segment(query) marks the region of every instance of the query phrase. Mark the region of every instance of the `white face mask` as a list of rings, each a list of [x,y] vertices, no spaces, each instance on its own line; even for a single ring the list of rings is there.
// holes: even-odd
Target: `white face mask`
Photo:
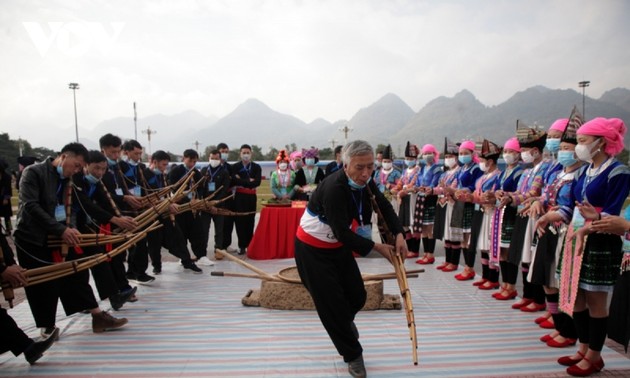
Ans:
[[[457,164],[457,159],[452,157],[448,157],[450,158],[445,158],[445,163],[447,167],[452,168],[456,166]]]
[[[392,167],[392,162],[383,162],[382,164],[382,168],[385,170],[390,170]]]
[[[534,162],[534,161],[536,157],[529,151],[523,151],[521,154],[521,156],[524,162],[528,164]]]
[[[278,166],[280,170],[286,170],[288,166],[288,164],[286,163],[280,163]]]
[[[248,162],[251,158],[251,154],[247,153],[243,153],[242,155],[241,153],[241,159],[246,162]]]
[[[212,168],[215,168],[219,166],[221,162],[221,160],[210,159],[209,163]]]
[[[507,154],[503,154],[503,159],[505,160],[506,164],[510,165],[514,164],[517,160],[517,156],[513,154],[511,154],[505,153]]]
[[[597,149],[595,153],[591,151],[599,142],[601,140],[598,138],[588,145],[578,144],[575,149],[575,153],[579,160],[583,161],[588,162],[592,160],[592,158],[598,150]]]
[[[488,171],[488,167],[486,162],[480,162],[479,165],[479,167],[482,172],[486,172]]]

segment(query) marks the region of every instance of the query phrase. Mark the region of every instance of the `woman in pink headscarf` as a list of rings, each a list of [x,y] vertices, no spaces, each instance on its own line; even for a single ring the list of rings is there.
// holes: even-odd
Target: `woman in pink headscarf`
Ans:
[[[440,155],[436,148],[431,144],[425,144],[421,149],[423,165],[418,176],[416,183],[417,198],[416,202],[413,227],[414,231],[421,234],[424,253],[424,256],[415,262],[419,264],[433,264],[435,261],[434,255],[435,245],[435,239],[433,233],[436,212],[437,196],[433,191],[439,184],[440,178],[443,173],[442,167],[438,165]]]
[[[621,209],[630,191],[630,169],[618,161],[613,157],[623,150],[623,140],[627,129],[621,119],[594,118],[578,129],[577,145],[575,149],[576,156],[581,160],[589,163],[586,169],[581,170],[577,180],[573,182],[570,203],[576,206],[563,206],[553,214],[547,214],[543,220],[537,223],[538,229],[544,232],[548,221],[559,219],[567,221],[571,219],[561,259],[560,298],[560,309],[572,315],[578,332],[579,350],[573,355],[562,357],[557,361],[562,365],[568,366],[567,373],[577,376],[587,376],[601,370],[604,365],[601,352],[607,333],[608,312],[607,299],[618,277],[622,256],[622,239],[617,235],[594,233],[590,226],[592,221],[620,214]]]

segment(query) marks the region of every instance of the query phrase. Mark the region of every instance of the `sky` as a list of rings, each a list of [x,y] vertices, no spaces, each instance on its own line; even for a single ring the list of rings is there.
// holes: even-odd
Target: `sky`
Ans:
[[[310,122],[320,117],[332,122],[350,117],[388,93],[395,93],[416,111],[438,96],[451,96],[466,88],[487,106],[497,105],[521,90],[537,85],[558,89],[578,89],[578,81],[590,80],[586,95],[595,98],[616,87],[630,88],[630,2],[622,0],[435,1],[369,0],[148,1],[3,0],[0,5],[0,132],[9,132],[11,139],[25,138],[33,145],[57,149],[75,137],[73,94],[67,83],[80,83],[76,93],[79,135],[108,119],[133,116],[133,101],[138,103],[139,118],[154,114],[172,115],[192,109],[205,116],[223,117],[249,98],[257,98],[273,109]]]

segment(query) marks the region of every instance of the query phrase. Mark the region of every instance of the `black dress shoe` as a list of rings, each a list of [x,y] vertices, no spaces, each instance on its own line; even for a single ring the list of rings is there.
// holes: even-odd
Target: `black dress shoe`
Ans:
[[[124,291],[122,291],[110,297],[110,303],[113,309],[113,310],[117,311],[121,308],[123,307],[124,303],[128,301],[130,297],[134,295],[137,290],[137,287],[133,287],[132,289]]]
[[[245,255],[247,252],[247,248],[241,248],[240,250],[239,248],[238,254],[241,255]]]
[[[59,329],[55,328],[53,332],[46,338],[40,341],[34,342],[23,352],[25,358],[31,365],[33,364],[42,357],[44,352],[58,339],[59,333]]]

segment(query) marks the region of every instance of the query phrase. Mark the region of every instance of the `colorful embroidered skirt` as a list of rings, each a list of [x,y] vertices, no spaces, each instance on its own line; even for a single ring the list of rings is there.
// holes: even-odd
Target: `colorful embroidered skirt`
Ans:
[[[589,235],[584,249],[579,284],[579,288],[590,291],[603,291],[612,292],[614,286],[619,276],[621,262],[623,254],[622,249],[622,241],[621,236],[605,234],[595,234]]]
[[[510,206],[506,206],[503,210],[503,216],[501,224],[501,239],[500,248],[509,248],[512,239],[512,235],[514,230],[514,223],[516,218],[517,208]]]

